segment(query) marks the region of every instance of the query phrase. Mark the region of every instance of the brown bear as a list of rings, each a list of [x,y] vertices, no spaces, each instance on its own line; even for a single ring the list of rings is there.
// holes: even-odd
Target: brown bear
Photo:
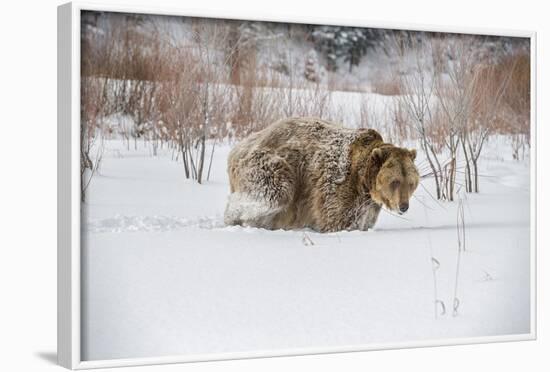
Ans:
[[[410,199],[419,182],[419,175],[414,163],[416,151],[398,147],[384,142],[380,134],[372,129],[347,129],[340,125],[315,118],[289,118],[274,123],[262,130],[250,135],[232,149],[228,159],[228,169],[230,184],[230,194],[225,212],[224,220],[227,225],[240,225],[272,229],[292,229],[309,228],[322,232],[331,232],[343,230],[367,230],[374,226],[382,206],[399,213],[407,212]]]

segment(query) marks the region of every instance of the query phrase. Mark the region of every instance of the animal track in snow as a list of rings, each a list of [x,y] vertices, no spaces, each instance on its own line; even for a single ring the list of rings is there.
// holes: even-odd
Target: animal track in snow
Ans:
[[[208,217],[188,218],[173,216],[129,216],[117,215],[111,218],[102,219],[90,221],[84,228],[88,233],[111,233],[134,232],[157,232],[178,230],[189,227],[197,227],[203,229],[211,229],[224,227],[223,217],[219,216],[213,217]]]

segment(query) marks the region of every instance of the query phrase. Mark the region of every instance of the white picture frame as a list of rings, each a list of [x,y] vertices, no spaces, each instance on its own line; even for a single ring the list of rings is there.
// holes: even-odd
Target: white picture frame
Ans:
[[[536,31],[468,29],[426,25],[382,23],[358,19],[354,21],[337,19],[314,19],[307,17],[283,17],[240,12],[232,14],[184,9],[169,9],[152,6],[128,6],[79,2],[73,2],[58,6],[58,200],[58,361],[61,366],[72,369],[83,369],[205,361],[346,352],[452,345],[515,341],[536,339],[536,174],[536,111]],[[80,234],[81,230],[80,191],[80,38],[80,13],[85,10],[219,18],[282,22],[294,22],[316,24],[330,24],[424,31],[523,37],[531,39],[531,143],[530,186],[531,208],[530,256],[531,260],[530,272],[531,324],[529,333],[514,335],[406,342],[402,343],[357,345],[351,347],[309,348],[286,351],[246,352],[200,355],[196,355],[89,361],[81,361],[81,310],[80,301],[81,275]]]

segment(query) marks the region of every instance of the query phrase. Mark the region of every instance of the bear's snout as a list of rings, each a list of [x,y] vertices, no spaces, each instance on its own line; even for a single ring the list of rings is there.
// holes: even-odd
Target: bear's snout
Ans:
[[[409,203],[408,202],[404,202],[399,205],[399,209],[400,213],[404,213],[408,210],[409,206]]]

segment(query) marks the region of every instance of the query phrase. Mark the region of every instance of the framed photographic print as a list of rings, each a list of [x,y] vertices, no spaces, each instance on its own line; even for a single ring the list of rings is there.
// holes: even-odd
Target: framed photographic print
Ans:
[[[506,341],[535,339],[536,332],[535,279],[535,145],[535,32],[475,30],[321,19],[244,16],[82,3],[76,2],[58,7],[58,363],[73,369]]]

